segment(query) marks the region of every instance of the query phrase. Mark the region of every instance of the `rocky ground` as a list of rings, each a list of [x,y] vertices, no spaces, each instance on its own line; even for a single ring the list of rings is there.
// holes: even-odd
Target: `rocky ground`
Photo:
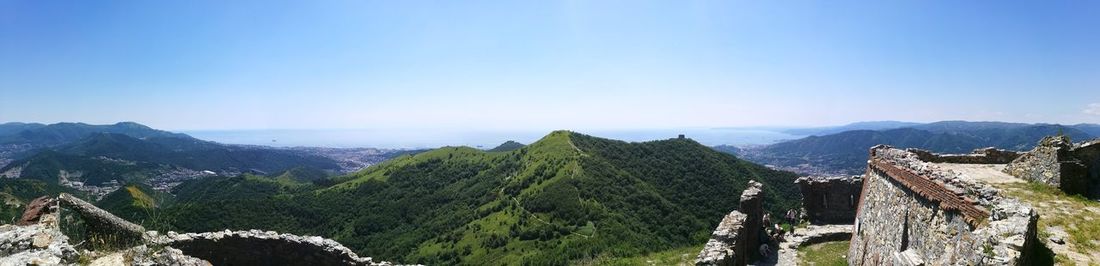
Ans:
[[[1043,185],[1031,183],[1004,173],[1004,164],[937,164],[938,167],[958,173],[964,178],[969,178],[996,187],[1004,195],[1031,204],[1039,214],[1038,229],[1038,238],[1054,255],[1055,262],[1059,264],[1093,265],[1100,264],[1100,203],[1077,196],[1069,196],[1055,188]]]

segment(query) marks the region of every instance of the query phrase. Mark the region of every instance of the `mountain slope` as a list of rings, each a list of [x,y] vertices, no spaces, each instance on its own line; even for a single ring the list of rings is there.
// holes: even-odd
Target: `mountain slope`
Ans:
[[[54,185],[61,184],[63,180],[82,182],[91,185],[99,185],[113,180],[122,183],[133,181],[143,180],[164,167],[150,163],[116,160],[107,158],[72,155],[46,150],[27,158],[15,161],[0,169],[0,174],[10,178],[18,178],[40,180]]]
[[[820,136],[838,133],[847,131],[862,130],[885,130],[908,127],[912,127],[922,125],[921,123],[894,121],[866,121],[864,122],[857,122],[840,126],[812,128],[801,128],[785,130],[782,132],[794,135],[809,136]]]
[[[488,151],[493,152],[505,152],[515,150],[524,147],[525,145],[521,143],[509,140],[493,148],[488,150]]]
[[[148,186],[140,184],[127,184],[120,189],[108,194],[94,204],[108,211],[113,214],[130,221],[141,224],[152,224],[156,218],[154,213],[157,208],[168,203],[171,199],[171,195],[156,191]],[[159,223],[163,221],[155,221]]]
[[[234,173],[250,172],[273,173],[297,167],[306,167],[322,171],[339,169],[339,165],[331,159],[295,151],[258,147],[226,145],[189,138],[165,137],[152,137],[141,139],[122,134],[108,133],[91,133],[79,141],[46,149],[26,158],[14,161],[0,169],[0,174],[6,174],[12,177],[31,178],[57,184],[63,175],[69,180],[97,186],[113,180],[121,184],[134,182],[145,183],[156,177],[178,178],[191,172],[206,170],[222,173]],[[181,169],[190,169],[181,174]]]
[[[190,231],[234,229],[267,229],[332,237],[364,254],[395,261],[432,264],[564,264],[591,257],[635,255],[669,248],[702,244],[723,215],[734,209],[748,180],[757,180],[767,185],[769,210],[777,213],[796,206],[798,195],[791,183],[796,175],[765,168],[710,149],[691,140],[676,139],[639,143],[620,142],[559,130],[530,145],[510,152],[488,152],[466,147],[447,147],[412,155],[403,156],[347,176],[335,178],[336,186],[294,191],[264,181],[241,178],[193,180],[176,188],[177,203],[165,209],[176,222],[171,226]]]
[[[137,123],[129,122],[122,122],[110,125],[92,125],[81,123],[59,123],[47,125],[35,124],[14,124],[23,126],[23,130],[13,131],[8,131],[4,134],[0,134],[0,144],[28,144],[35,147],[46,147],[64,144],[82,139],[94,133],[108,133],[121,134],[136,138],[162,137],[187,138],[192,137],[183,134],[153,129]]]
[[[121,134],[95,133],[78,142],[57,148],[64,153],[85,156],[99,156],[118,159],[165,164],[200,170],[239,172],[256,171],[266,173],[271,173],[301,166],[332,170],[340,169],[336,162],[327,158],[285,150],[260,147],[226,145],[189,138],[168,138],[156,137],[140,139]]]

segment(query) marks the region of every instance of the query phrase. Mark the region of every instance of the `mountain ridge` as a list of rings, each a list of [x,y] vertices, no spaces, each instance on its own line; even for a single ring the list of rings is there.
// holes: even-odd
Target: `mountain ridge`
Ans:
[[[1042,137],[1059,134],[1065,134],[1075,140],[1085,140],[1097,137],[1077,128],[1086,127],[1091,124],[1066,125],[1050,124],[1033,124],[998,122],[941,121],[908,127],[880,130],[854,130],[820,136],[813,136],[757,147],[732,147],[718,146],[714,148],[755,162],[793,171],[811,174],[859,174],[867,157],[867,149],[878,144],[886,144],[901,148],[919,148],[941,153],[968,153],[976,148],[992,147],[1013,150],[1028,150],[1034,147]]]
[[[739,202],[736,191],[743,190],[748,180],[758,180],[773,187],[768,201],[776,214],[796,205],[797,191],[789,184],[797,176],[792,173],[776,171],[718,152],[689,139],[673,139],[632,143],[600,138],[567,131],[554,131],[532,144],[510,152],[489,152],[468,147],[445,147],[413,155],[405,155],[346,176],[333,178],[335,185],[303,187],[291,192],[271,182],[245,178],[211,178],[186,182],[173,191],[189,204],[168,206],[164,211],[175,217],[181,230],[258,228],[331,237],[364,254],[403,262],[437,264],[474,264],[485,261],[562,264],[603,255],[620,256],[704,243],[716,222]]]

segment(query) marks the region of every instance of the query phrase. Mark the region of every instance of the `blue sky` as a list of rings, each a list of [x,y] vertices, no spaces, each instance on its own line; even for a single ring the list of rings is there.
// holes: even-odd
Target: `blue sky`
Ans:
[[[866,120],[930,121],[951,119],[1065,123],[1100,122],[1100,1],[412,1],[32,1],[0,0],[0,121],[46,122],[73,121],[96,123],[135,121],[159,128],[179,130],[365,128],[522,130],[827,125]]]

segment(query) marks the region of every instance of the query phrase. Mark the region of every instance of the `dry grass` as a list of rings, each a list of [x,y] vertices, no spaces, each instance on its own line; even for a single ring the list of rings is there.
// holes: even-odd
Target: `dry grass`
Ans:
[[[1031,183],[996,184],[999,188],[1003,189],[1007,196],[1017,198],[1031,204],[1040,216],[1038,223],[1038,237],[1044,242],[1056,232],[1064,232],[1066,245],[1073,254],[1062,252],[1052,246],[1056,254],[1055,260],[1060,264],[1089,264],[1100,263],[1100,203],[1085,198],[1077,195],[1068,195],[1053,187],[1044,184],[1031,182]]]

